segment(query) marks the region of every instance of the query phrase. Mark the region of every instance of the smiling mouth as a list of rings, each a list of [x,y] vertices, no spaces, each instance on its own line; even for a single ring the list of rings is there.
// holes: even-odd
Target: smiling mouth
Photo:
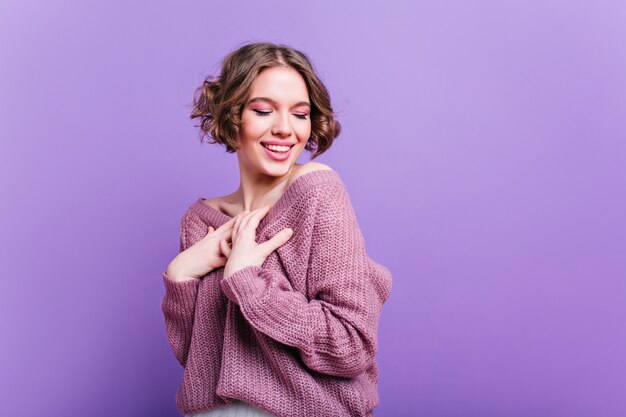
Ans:
[[[282,146],[266,145],[265,143],[261,143],[262,146],[269,150],[278,154],[283,154],[289,152],[289,150],[295,145],[286,145]]]

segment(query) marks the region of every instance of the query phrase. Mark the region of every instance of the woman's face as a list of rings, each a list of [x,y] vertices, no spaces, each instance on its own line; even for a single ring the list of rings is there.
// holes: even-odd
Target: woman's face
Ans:
[[[240,167],[252,173],[260,173],[272,176],[281,176],[287,174],[306,145],[311,133],[310,108],[309,95],[304,79],[296,70],[290,67],[277,66],[265,69],[257,76],[252,85],[241,115],[242,124],[238,139],[243,148],[237,151]],[[285,148],[280,147],[273,150],[267,149],[266,146],[271,146],[269,142],[289,146],[289,150],[284,153]]]

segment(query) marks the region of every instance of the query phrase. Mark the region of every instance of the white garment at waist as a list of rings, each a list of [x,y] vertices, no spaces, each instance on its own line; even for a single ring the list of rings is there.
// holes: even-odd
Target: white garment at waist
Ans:
[[[185,417],[275,417],[259,408],[249,403],[238,400],[234,400],[233,403],[227,406],[203,412],[191,414],[186,414]]]

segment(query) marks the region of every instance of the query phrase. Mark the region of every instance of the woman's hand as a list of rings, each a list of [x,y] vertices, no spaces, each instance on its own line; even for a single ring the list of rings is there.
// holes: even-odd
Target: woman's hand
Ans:
[[[293,233],[293,229],[287,228],[283,229],[267,241],[261,244],[256,244],[256,230],[261,220],[269,211],[271,206],[267,205],[251,212],[245,211],[236,216],[231,235],[232,247],[228,247],[228,243],[224,241],[221,245],[221,248],[228,258],[225,266],[224,275],[225,279],[237,271],[247,266],[261,266],[267,257],[275,250],[289,240]]]
[[[227,254],[223,251],[223,247],[228,248],[228,242],[231,238],[231,234],[237,217],[235,217],[226,222],[216,230],[210,225],[207,235],[185,250],[177,255],[167,268],[166,274],[174,281],[184,281],[192,279],[198,279],[215,269],[224,266],[227,260]]]

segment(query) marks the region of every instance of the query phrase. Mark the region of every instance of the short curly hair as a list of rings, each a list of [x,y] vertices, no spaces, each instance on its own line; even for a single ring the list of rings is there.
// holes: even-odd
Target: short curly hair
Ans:
[[[314,151],[311,160],[328,150],[341,131],[340,123],[336,119],[331,104],[330,96],[325,86],[316,74],[310,61],[305,54],[285,45],[279,45],[267,42],[248,43],[229,54],[223,59],[220,77],[208,76],[194,92],[191,119],[199,118],[200,140],[206,138],[208,143],[224,145],[228,153],[233,153],[242,148],[237,141],[237,135],[241,127],[241,115],[253,82],[259,73],[265,69],[277,66],[286,66],[295,69],[303,78],[306,84],[311,104],[311,135],[305,146],[306,151]]]

